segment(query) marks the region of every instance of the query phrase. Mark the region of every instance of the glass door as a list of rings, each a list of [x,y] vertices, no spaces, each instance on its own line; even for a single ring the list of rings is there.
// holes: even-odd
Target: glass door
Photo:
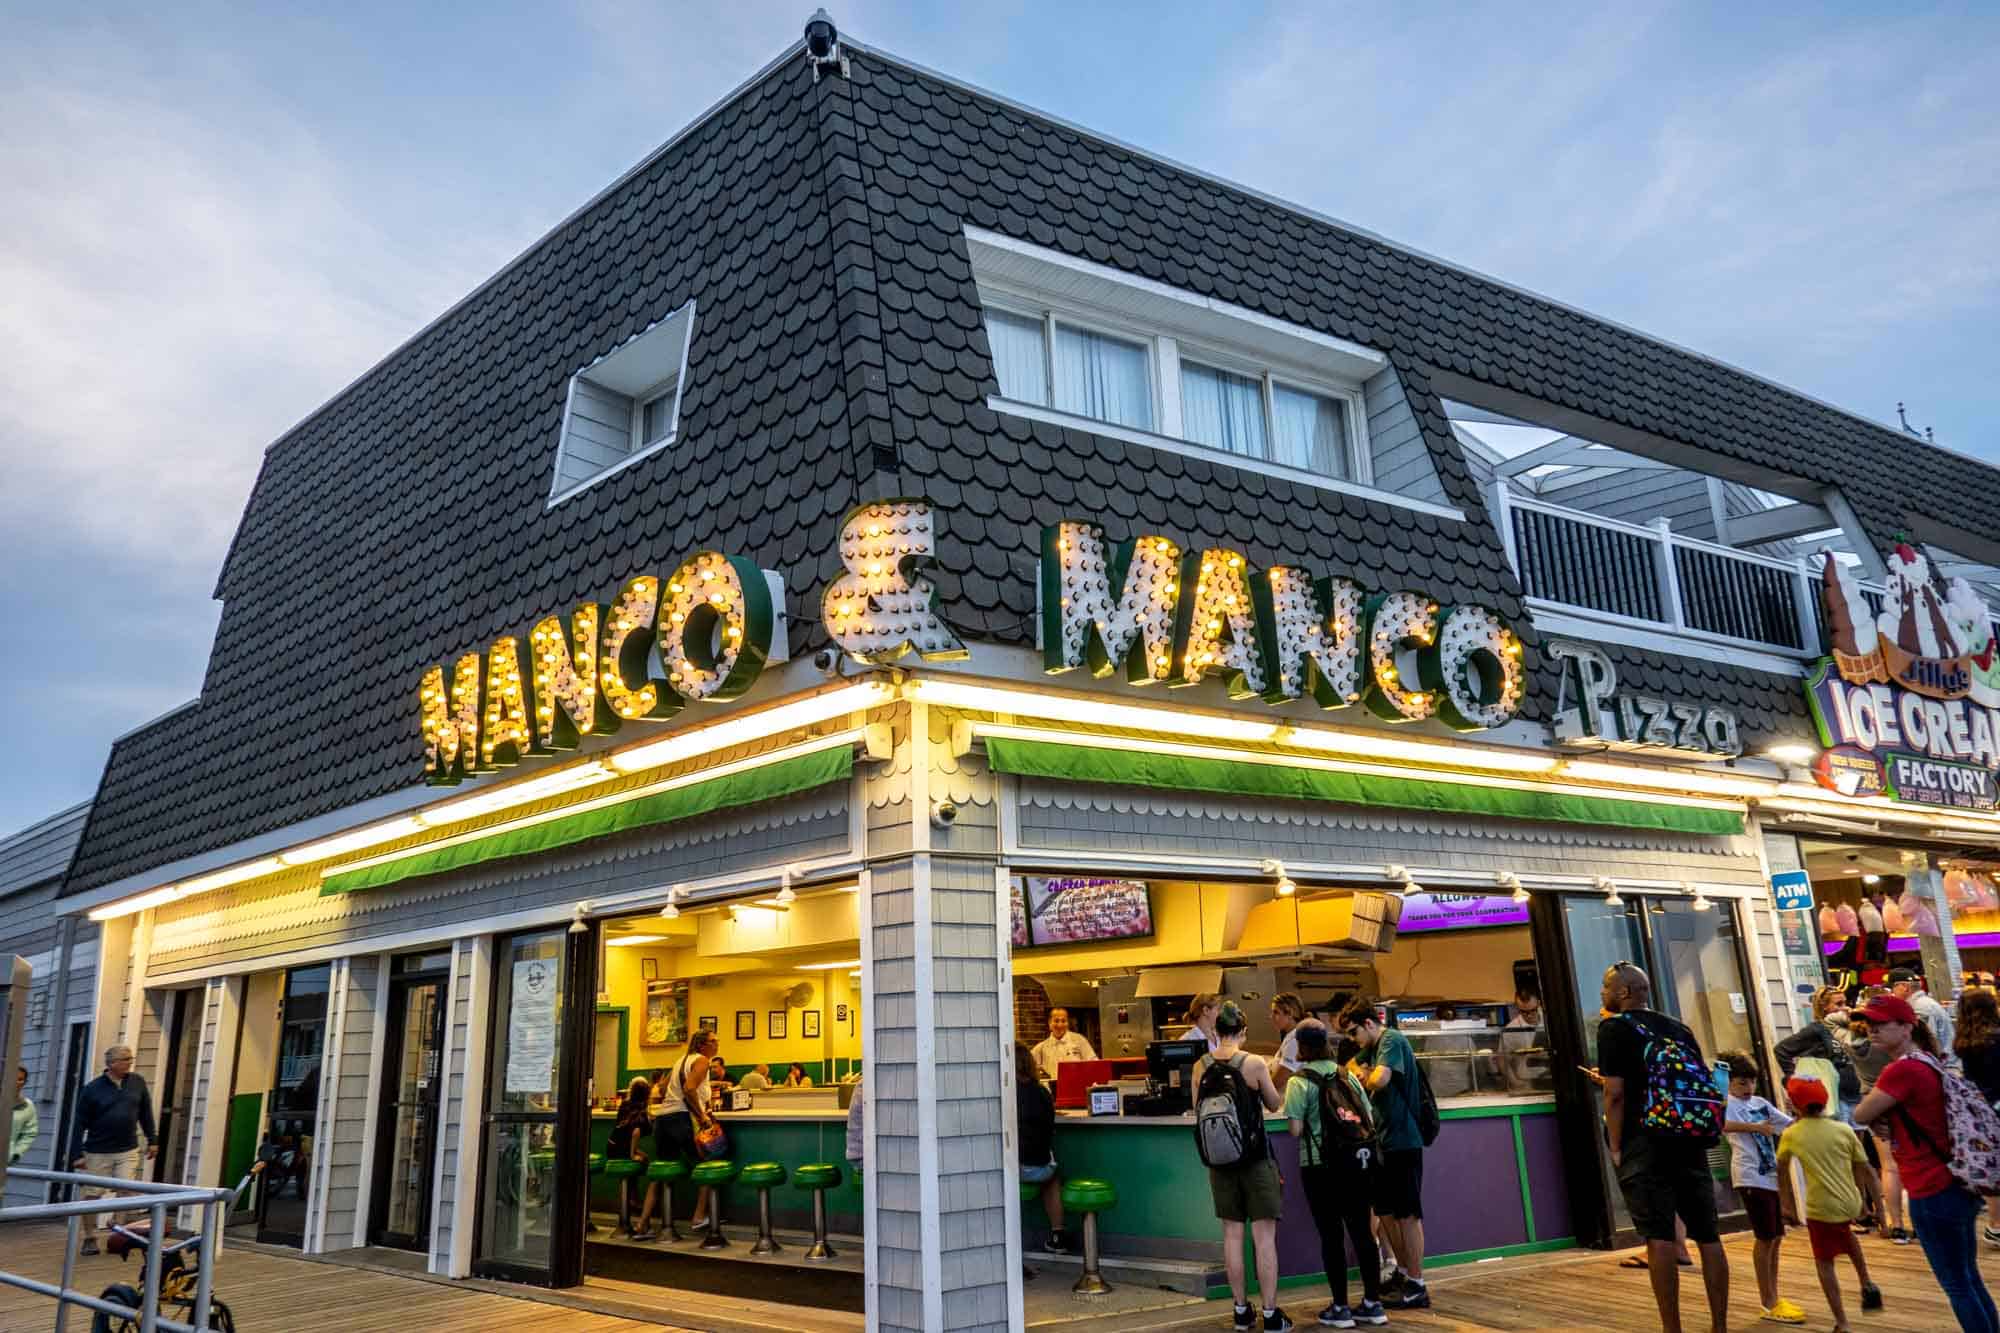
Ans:
[[[205,992],[200,989],[185,989],[168,994],[169,1041],[168,1057],[159,1098],[159,1134],[162,1149],[151,1166],[154,1181],[187,1181],[186,1146],[201,1033]]]
[[[423,1249],[429,1240],[441,1088],[449,953],[397,959],[386,1017],[392,1044],[385,1054],[379,1138],[374,1157],[376,1176],[371,1196],[369,1243],[405,1249]]]
[[[307,1214],[330,987],[331,964],[323,964],[286,973],[274,1081],[268,1102],[266,1131],[256,1156],[267,1163],[262,1179],[258,1240],[268,1243],[302,1245]]]
[[[559,930],[505,938],[495,950],[494,997],[482,1168],[482,1193],[476,1270],[482,1275],[551,1284],[557,1244],[559,1183],[566,1172],[582,1171],[584,1161],[562,1162],[557,1146],[563,1067],[562,1033],[566,932]]]

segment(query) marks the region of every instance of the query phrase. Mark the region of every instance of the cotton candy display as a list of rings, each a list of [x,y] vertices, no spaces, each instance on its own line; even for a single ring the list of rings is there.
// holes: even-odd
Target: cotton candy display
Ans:
[[[1851,936],[1860,933],[1858,921],[1854,910],[1850,905],[1840,904],[1836,910],[1837,934]]]
[[[1929,904],[1920,901],[1917,911],[1911,919],[1914,930],[1919,936],[1936,937],[1940,935],[1939,923]]]
[[[1878,934],[1883,932],[1885,928],[1884,916],[1871,900],[1864,899],[1858,909],[1858,923],[1863,934]]]
[[[1885,929],[1891,934],[1904,933],[1909,929],[1908,922],[1898,906],[1893,902],[1885,902],[1882,912],[1882,917]]]
[[[1822,937],[1832,937],[1846,934],[1840,927],[1837,914],[1831,905],[1827,905],[1820,908],[1819,919],[1819,927]]]

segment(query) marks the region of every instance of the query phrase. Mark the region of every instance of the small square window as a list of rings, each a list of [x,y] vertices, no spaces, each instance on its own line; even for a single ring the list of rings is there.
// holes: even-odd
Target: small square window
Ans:
[[[1302,390],[1274,381],[1272,387],[1273,461],[1338,479],[1349,479],[1352,475],[1348,404],[1341,399]]]
[[[679,410],[696,307],[691,301],[571,377],[548,504],[554,505],[677,438]]]
[[[1144,430],[1154,428],[1148,346],[1073,326],[1056,324],[1052,362],[1055,408],[1082,416]]]

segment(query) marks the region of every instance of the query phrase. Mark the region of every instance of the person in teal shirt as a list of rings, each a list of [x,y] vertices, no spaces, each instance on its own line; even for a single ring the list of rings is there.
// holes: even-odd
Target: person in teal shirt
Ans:
[[[1385,1025],[1379,1001],[1365,997],[1352,1000],[1341,1015],[1342,1031],[1362,1049],[1349,1068],[1374,1097],[1382,1129],[1383,1163],[1376,1175],[1374,1207],[1399,1268],[1390,1277],[1384,1302],[1391,1309],[1429,1309],[1430,1301],[1423,1278],[1422,1171],[1424,1145],[1417,1121],[1419,1071],[1414,1050],[1405,1036]]]
[[[37,1137],[39,1132],[38,1112],[33,1102],[25,1093],[25,1085],[29,1075],[24,1065],[17,1070],[16,1098],[12,1113],[9,1164],[18,1163]]]
[[[1380,1265],[1370,1223],[1370,1204],[1380,1151],[1371,1099],[1358,1080],[1336,1062],[1329,1029],[1310,1018],[1293,1026],[1299,1066],[1285,1087],[1282,1111],[1299,1146],[1302,1189],[1314,1219],[1332,1302],[1319,1316],[1319,1324],[1337,1329],[1388,1322],[1380,1296]],[[1364,1301],[1351,1309],[1347,1305],[1347,1255],[1343,1240],[1352,1245],[1361,1270]],[[1322,1118],[1322,1099],[1330,1095],[1334,1111],[1344,1116],[1347,1128],[1327,1135]]]

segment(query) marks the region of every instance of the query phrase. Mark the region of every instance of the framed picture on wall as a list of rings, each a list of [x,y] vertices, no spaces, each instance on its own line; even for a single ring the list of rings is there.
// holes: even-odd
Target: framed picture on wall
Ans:
[[[817,1038],[821,1035],[820,1018],[820,1011],[816,1009],[802,1010],[802,1021],[801,1028],[803,1037],[808,1039]]]
[[[767,1038],[774,1040],[784,1040],[787,1035],[787,1012],[782,1010],[767,1012]]]
[[[701,1030],[713,1033],[719,1032],[719,1016],[709,1015],[699,1017],[699,1026]]]
[[[639,1044],[647,1046],[680,1046],[686,1042],[689,1004],[687,987],[685,982],[648,987],[641,1019]]]
[[[737,1040],[755,1040],[756,1034],[755,1014],[754,1010],[736,1011],[735,1020],[735,1036]]]
[[[641,972],[643,980],[649,981],[658,980],[658,959],[650,957],[641,959]]]

